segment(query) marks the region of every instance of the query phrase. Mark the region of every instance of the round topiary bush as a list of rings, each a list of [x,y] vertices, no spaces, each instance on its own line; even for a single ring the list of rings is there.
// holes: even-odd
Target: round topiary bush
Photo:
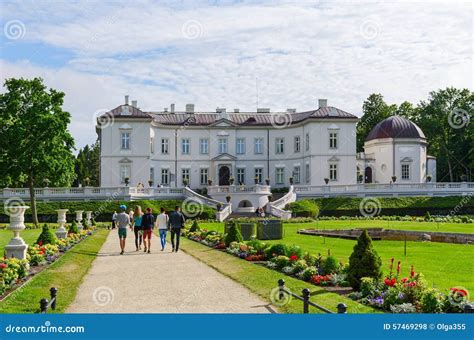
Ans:
[[[46,223],[45,225],[44,223],[42,230],[42,231],[38,238],[36,242],[36,244],[44,245],[49,244],[56,244],[57,239],[55,235],[49,228]]]
[[[373,248],[372,241],[366,229],[362,233],[359,237],[349,260],[349,266],[347,274],[347,279],[351,286],[357,291],[360,287],[362,277],[369,277],[378,279],[382,276],[381,265],[381,260],[375,249]]]
[[[284,244],[277,244],[279,243],[271,245],[269,248],[268,247],[265,251],[265,256],[268,260],[269,259],[273,257],[282,255],[286,256],[286,255],[288,252],[288,247]]]
[[[323,274],[331,274],[337,272],[337,270],[339,267],[339,263],[337,259],[333,256],[329,256],[323,261],[322,266]]]

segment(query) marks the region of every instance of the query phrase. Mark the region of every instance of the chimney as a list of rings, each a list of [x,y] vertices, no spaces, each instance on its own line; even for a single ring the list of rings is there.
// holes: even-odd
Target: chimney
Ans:
[[[296,113],[296,109],[292,108],[288,108],[287,111],[287,113],[291,114]]]
[[[164,108],[164,113],[168,113],[168,108]]]
[[[319,108],[322,108],[327,107],[327,99],[318,99]]]
[[[241,111],[237,108],[235,108],[234,111],[234,113],[238,113]]]
[[[125,95],[125,105],[129,105],[129,95]]]
[[[186,104],[186,110],[185,110],[187,114],[193,114],[194,112],[194,104]]]
[[[216,108],[216,113],[226,113],[226,108],[218,108],[220,107]]]
[[[132,100],[131,102],[133,107],[137,108],[137,100]]]
[[[174,114],[175,112],[175,104],[174,103],[170,105],[170,112]]]
[[[270,108],[257,108],[257,113],[270,113]]]

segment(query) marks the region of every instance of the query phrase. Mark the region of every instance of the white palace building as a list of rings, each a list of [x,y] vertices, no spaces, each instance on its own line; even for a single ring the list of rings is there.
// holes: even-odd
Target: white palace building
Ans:
[[[379,123],[368,136],[365,145],[365,153],[356,154],[356,126],[358,119],[355,115],[327,105],[327,100],[320,99],[318,109],[298,113],[295,109],[289,109],[285,112],[272,112],[268,109],[259,109],[255,112],[240,112],[237,108],[230,112],[224,108],[217,108],[215,112],[195,112],[194,104],[187,104],[184,111],[176,111],[173,103],[169,109],[157,112],[141,111],[134,100],[130,105],[127,97],[124,103],[99,118],[97,127],[101,148],[101,187],[113,187],[128,184],[134,188],[140,183],[145,186],[180,187],[187,185],[193,189],[201,189],[211,185],[226,186],[230,184],[247,186],[269,182],[272,187],[290,187],[290,176],[295,186],[353,185],[359,182],[370,183],[425,183],[428,178],[436,182],[436,161],[426,153],[427,141],[422,131],[413,123],[399,116],[393,116]]]

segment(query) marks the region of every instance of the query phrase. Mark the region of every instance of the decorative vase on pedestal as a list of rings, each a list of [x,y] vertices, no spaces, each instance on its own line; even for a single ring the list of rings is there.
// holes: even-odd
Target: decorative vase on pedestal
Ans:
[[[10,223],[8,229],[14,233],[14,237],[10,241],[5,247],[6,257],[11,258],[25,259],[28,246],[20,236],[20,232],[25,229],[24,220],[24,214],[28,206],[15,206],[10,209]]]
[[[58,239],[66,238],[67,236],[67,231],[64,226],[66,222],[66,214],[68,210],[69,209],[59,209],[57,210],[56,210],[58,214],[58,219],[57,221],[59,225],[59,227],[56,231],[56,233],[55,233]]]
[[[81,231],[83,230],[83,226],[81,222],[83,220],[82,213],[83,215],[83,210],[78,210],[80,211],[76,211],[76,218],[78,230]]]
[[[85,211],[86,215],[86,221],[88,222],[88,226],[91,226],[92,224],[92,211]]]

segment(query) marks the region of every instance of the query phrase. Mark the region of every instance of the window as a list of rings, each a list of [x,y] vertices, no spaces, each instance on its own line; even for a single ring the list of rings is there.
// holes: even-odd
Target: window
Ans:
[[[310,167],[309,163],[305,165],[305,175],[306,183],[310,183],[311,180]]]
[[[284,184],[284,168],[276,168],[275,176],[275,180],[276,184]]]
[[[283,154],[284,152],[284,139],[282,138],[276,138],[276,154]]]
[[[207,185],[208,179],[208,168],[201,168],[200,171],[200,184],[203,185]]]
[[[262,154],[263,152],[263,138],[255,138],[254,153],[257,154]]]
[[[219,154],[227,153],[227,138],[219,138],[218,141],[218,146]]]
[[[237,183],[241,185],[245,184],[245,168],[237,168]]]
[[[190,169],[188,168],[183,168],[182,171],[182,184],[184,187],[185,183],[186,181],[189,186],[190,184]]]
[[[330,164],[329,167],[329,179],[332,181],[337,181],[337,164]]]
[[[300,138],[299,136],[295,136],[294,141],[294,152],[296,153],[300,152]]]
[[[122,132],[121,135],[121,149],[124,150],[129,150],[130,148],[130,132]]]
[[[154,176],[155,178],[154,173],[154,169],[152,166],[150,169],[150,176],[149,180],[154,182]]]
[[[169,169],[161,169],[161,185],[169,185]]]
[[[150,151],[153,155],[154,151],[154,139],[152,136],[150,139]]]
[[[130,181],[130,175],[131,169],[130,165],[121,165],[120,168],[120,176],[121,184],[125,184],[125,178],[128,178]]]
[[[299,184],[300,182],[301,175],[301,171],[300,166],[295,166],[293,170],[293,179],[295,184]]]
[[[329,148],[332,149],[337,149],[337,136],[338,136],[337,132],[330,132],[329,135]]]
[[[402,177],[401,175],[402,180],[409,180],[410,178],[410,165],[408,164],[402,164],[401,167],[401,171]]]
[[[186,138],[187,139],[182,139],[182,154],[189,154],[190,152],[190,140]]]
[[[169,154],[169,139],[167,138],[162,138],[161,141],[161,153],[164,154]]]
[[[257,181],[257,183],[262,183],[263,179],[263,168],[255,168],[255,177]]]
[[[308,151],[309,151],[310,141],[310,137],[308,132],[305,136],[305,150]]]
[[[209,140],[207,139],[200,139],[200,154],[208,154],[209,152]]]
[[[243,138],[238,138],[236,141],[236,154],[245,154],[245,139]]]

